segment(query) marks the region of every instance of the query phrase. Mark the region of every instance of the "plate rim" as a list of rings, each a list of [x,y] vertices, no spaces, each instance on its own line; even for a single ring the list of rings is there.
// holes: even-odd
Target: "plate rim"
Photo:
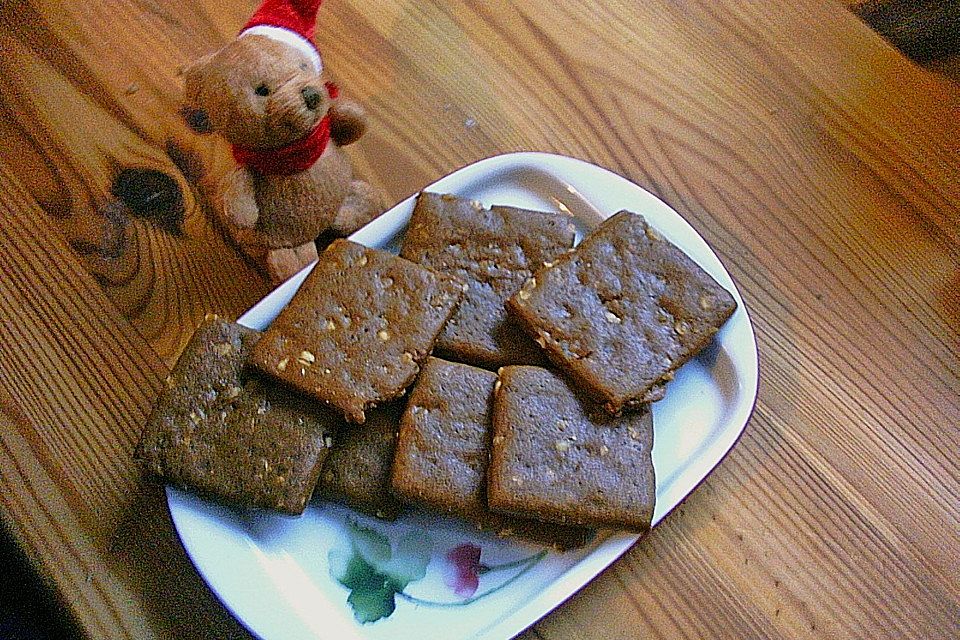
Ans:
[[[547,172],[569,185],[570,174],[586,171],[619,182],[621,186],[634,191],[644,198],[652,198],[675,215],[680,224],[705,244],[735,298],[750,340],[746,347],[750,353],[744,397],[728,421],[737,424],[734,436],[727,442],[714,463],[710,465],[676,503],[654,517],[650,528],[655,527],[695,491],[723,461],[740,440],[756,406],[759,383],[759,355],[752,320],[738,287],[717,254],[705,239],[682,215],[656,195],[617,173],[589,162],[568,156],[536,151],[523,151],[494,155],[460,167],[401,200],[382,215],[350,236],[352,240],[373,233],[370,229],[387,223],[388,214],[398,209],[409,208],[419,192],[431,190],[446,181],[459,178],[461,182],[469,182],[480,176],[510,169],[529,168]],[[471,636],[474,640],[510,639],[535,624],[604,572],[642,537],[634,533],[614,531],[594,549],[534,597],[492,625]],[[168,510],[180,543],[197,572],[220,603],[249,631],[258,638],[270,638],[256,630],[268,626],[256,623],[231,603],[215,569],[195,554],[181,530],[181,523],[172,497],[174,489],[168,486],[165,491]],[[273,289],[248,309],[237,321],[242,324],[270,300],[298,288],[315,265],[311,264],[290,279]]]

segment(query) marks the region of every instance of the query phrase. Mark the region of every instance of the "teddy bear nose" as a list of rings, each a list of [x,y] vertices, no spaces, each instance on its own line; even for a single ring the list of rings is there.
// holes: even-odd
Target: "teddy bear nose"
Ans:
[[[321,102],[321,95],[317,89],[311,86],[306,86],[301,90],[301,94],[304,100],[306,107],[310,110],[315,110]]]

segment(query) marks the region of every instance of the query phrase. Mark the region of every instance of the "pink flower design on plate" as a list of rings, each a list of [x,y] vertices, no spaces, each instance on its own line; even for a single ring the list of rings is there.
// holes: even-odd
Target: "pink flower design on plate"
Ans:
[[[464,543],[450,550],[446,555],[446,560],[453,566],[453,572],[446,576],[445,582],[459,597],[468,598],[474,595],[479,585],[479,575],[487,570],[487,567],[480,563],[481,548],[472,544]]]

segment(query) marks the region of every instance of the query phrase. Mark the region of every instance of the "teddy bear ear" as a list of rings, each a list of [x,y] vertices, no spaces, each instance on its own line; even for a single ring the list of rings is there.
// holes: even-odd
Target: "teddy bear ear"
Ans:
[[[216,53],[212,52],[194,61],[182,69],[185,87],[185,105],[180,109],[180,113],[187,125],[194,131],[202,134],[211,133],[213,129],[208,113],[202,108],[194,105],[203,103],[200,97],[206,74],[206,69]]]

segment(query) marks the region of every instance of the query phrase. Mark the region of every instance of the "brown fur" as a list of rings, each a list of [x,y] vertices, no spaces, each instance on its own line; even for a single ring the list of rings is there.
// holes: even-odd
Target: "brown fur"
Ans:
[[[223,135],[232,144],[263,150],[279,148],[305,137],[328,111],[331,117],[331,141],[319,159],[307,170],[290,176],[264,175],[240,165],[225,177],[219,192],[220,210],[235,239],[250,255],[262,260],[275,283],[288,278],[316,258],[315,238],[328,231],[336,235],[348,235],[383,211],[381,195],[369,184],[353,178],[349,161],[339,147],[356,141],[366,130],[366,116],[360,104],[341,98],[331,101],[324,85],[324,76],[316,74],[305,55],[293,48],[262,36],[250,35],[235,39],[222,49],[202,59],[185,71],[187,107],[185,111],[196,129],[213,130]],[[322,98],[316,108],[309,109],[300,91],[313,86]],[[257,95],[257,88],[264,85],[269,95]]]

